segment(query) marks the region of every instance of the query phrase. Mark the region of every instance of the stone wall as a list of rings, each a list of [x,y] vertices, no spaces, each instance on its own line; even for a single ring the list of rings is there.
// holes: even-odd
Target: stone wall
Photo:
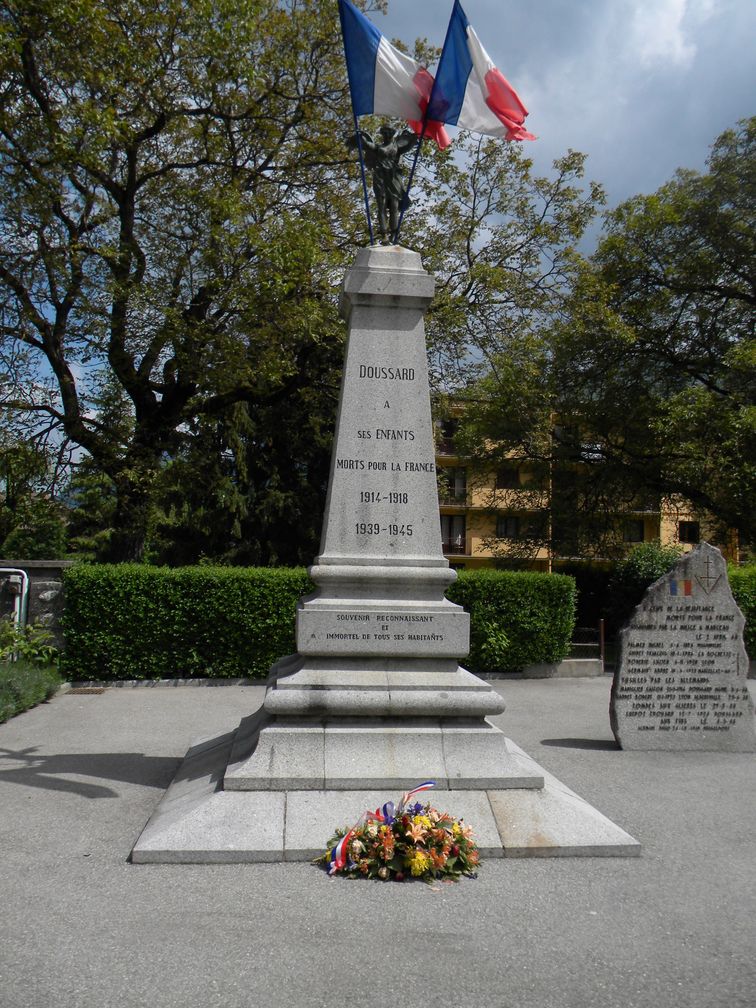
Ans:
[[[64,570],[72,565],[73,561],[51,560],[28,561],[12,559],[0,559],[0,618],[9,617],[13,612],[15,596],[4,569],[11,568],[23,570],[29,578],[29,589],[27,623],[37,622],[46,627],[51,634],[56,646],[63,647],[63,636],[60,622],[64,606],[62,575]]]

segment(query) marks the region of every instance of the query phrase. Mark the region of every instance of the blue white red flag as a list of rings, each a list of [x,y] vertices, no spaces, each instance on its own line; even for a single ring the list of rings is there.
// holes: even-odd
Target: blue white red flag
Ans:
[[[339,8],[349,82],[355,116],[370,114],[386,115],[406,120],[417,135],[422,133],[424,116],[433,87],[433,76],[418,62],[395,48],[365,16],[348,0],[339,0]],[[425,124],[425,135],[433,138],[442,150],[451,142],[441,123],[430,121]]]
[[[528,112],[515,90],[494,65],[468,21],[459,1],[455,0],[443,50],[436,72],[436,78],[427,114],[436,121],[454,125],[470,131],[512,140],[535,140],[534,136],[525,130],[523,125]]]

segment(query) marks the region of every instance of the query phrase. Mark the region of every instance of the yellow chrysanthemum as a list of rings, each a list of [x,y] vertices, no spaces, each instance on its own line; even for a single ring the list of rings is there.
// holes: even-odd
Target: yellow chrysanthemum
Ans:
[[[414,824],[418,824],[422,826],[426,829],[432,828],[432,823],[429,817],[425,815],[417,815],[413,817],[412,821]]]
[[[416,850],[407,858],[406,863],[410,869],[413,876],[421,876],[429,867],[431,862],[429,856],[424,852],[420,850]]]

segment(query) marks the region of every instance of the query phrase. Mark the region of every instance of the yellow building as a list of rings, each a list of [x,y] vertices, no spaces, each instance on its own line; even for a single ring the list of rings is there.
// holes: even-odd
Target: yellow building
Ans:
[[[511,456],[495,470],[481,472],[457,452],[454,437],[456,421],[437,422],[437,445],[436,464],[439,476],[439,498],[443,551],[454,569],[472,569],[493,566],[497,561],[518,562],[529,569],[544,571],[558,570],[560,566],[582,560],[605,561],[600,549],[583,551],[580,556],[566,555],[555,544],[565,541],[559,530],[552,528],[551,495],[560,492],[548,468]],[[615,517],[616,543],[629,549],[640,543],[658,540],[664,545],[680,545],[686,552],[709,533],[705,519],[695,513],[687,502],[671,499],[641,501]],[[732,538],[723,550],[729,560],[737,557],[737,540]]]

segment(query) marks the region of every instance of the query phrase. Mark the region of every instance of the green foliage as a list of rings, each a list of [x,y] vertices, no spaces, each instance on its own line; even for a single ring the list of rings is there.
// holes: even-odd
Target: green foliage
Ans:
[[[492,371],[503,384],[516,383],[521,401],[527,398],[527,409],[534,410],[541,388],[538,374],[540,358],[531,341],[534,327],[560,309],[573,268],[573,248],[605,200],[600,185],[583,183],[585,156],[573,150],[555,161],[549,177],[536,176],[523,145],[461,135],[447,152],[440,154],[427,145],[413,192],[413,201],[424,207],[424,213],[407,214],[404,244],[421,252],[424,264],[436,276],[436,295],[426,317],[432,385],[438,390],[459,393],[475,378]]]
[[[66,608],[63,620],[66,646],[62,669],[73,679],[135,679],[266,676],[273,662],[295,650],[294,615],[298,598],[313,589],[304,569],[243,569],[203,566],[173,569],[124,564],[120,565],[78,565],[65,571]]]
[[[14,655],[28,664],[43,665],[55,665],[59,658],[59,651],[52,643],[52,637],[48,630],[40,624],[34,623],[27,624],[19,630],[10,619],[1,619],[0,624],[0,662],[6,662],[12,659]]]
[[[634,608],[640,603],[647,588],[671,570],[684,551],[678,546],[663,546],[657,541],[640,544],[632,549],[627,557],[616,565],[608,584],[607,626],[610,633],[614,634],[630,616]]]
[[[446,592],[450,600],[463,606],[471,615],[471,648],[467,666],[474,672],[488,673],[517,671],[530,664],[558,662],[569,653],[575,619],[576,592],[574,579],[563,575],[505,571],[481,570],[459,572],[458,579]]]
[[[745,629],[744,633],[746,650],[751,660],[756,660],[756,562],[740,567],[728,567],[728,577],[733,595],[738,605],[745,617]]]
[[[111,484],[116,505],[108,533],[94,545],[111,560],[142,559],[154,511],[156,483],[167,460],[182,457],[200,422],[214,423],[237,404],[283,405],[304,385],[319,381],[342,337],[336,281],[359,229],[360,205],[347,172],[352,160],[338,138],[350,116],[341,43],[330,0],[215,0],[208,2],[125,0],[38,0],[32,5],[11,0],[0,15],[0,210],[4,219],[0,250],[1,350],[12,366],[7,404],[33,422],[52,422],[89,455]],[[122,424],[112,422],[102,389],[121,413]]]
[[[620,488],[624,494],[679,496],[718,519],[722,541],[725,527],[737,528],[744,543],[756,536],[756,406],[754,374],[756,355],[753,326],[756,286],[752,265],[756,251],[756,116],[721,135],[714,144],[705,174],[682,169],[653,195],[631,198],[607,216],[606,234],[591,262],[578,273],[565,321],[548,329],[553,351],[552,408],[558,416],[577,416],[597,450],[581,460],[597,477]]]
[[[63,508],[55,502],[41,498],[30,498],[19,507],[13,517],[13,527],[0,545],[0,554],[6,557],[24,560],[52,559],[61,558],[66,554],[67,545],[67,531]]]
[[[304,569],[243,569],[206,566],[174,569],[124,565],[78,565],[65,571],[66,611],[63,619],[66,645],[62,669],[73,679],[130,679],[265,676],[274,662],[295,650],[295,612],[297,600],[314,588]],[[472,669],[484,672],[511,671],[532,663],[557,661],[568,653],[574,621],[575,590],[573,579],[561,575],[486,571],[462,573],[448,595],[471,613],[473,647],[471,653]]]
[[[64,509],[55,499],[57,469],[55,455],[44,443],[37,443],[14,429],[5,410],[2,416],[0,439],[0,556],[26,560],[58,558],[66,553],[66,525]]]
[[[495,288],[471,287],[469,321],[480,345],[466,376],[478,378],[462,394],[466,407],[460,444],[478,468],[489,471],[510,454],[550,470],[550,520],[532,524],[517,548],[526,559],[547,546],[555,556],[616,558],[624,549],[620,515],[659,510],[661,498],[685,500],[717,527],[708,533],[711,541],[727,542],[727,528],[737,529],[744,544],[756,537],[756,346],[753,326],[756,286],[752,265],[756,254],[756,116],[723,133],[714,144],[706,173],[681,170],[653,195],[634,197],[607,215],[606,232],[595,255],[587,261],[571,253],[568,243],[557,243],[557,283],[544,301],[544,311],[529,309],[516,287],[492,305],[486,299]],[[486,318],[494,323],[502,338],[484,340]],[[468,322],[468,313],[462,308],[458,326]],[[459,270],[460,283],[468,283],[468,273]],[[510,313],[509,322],[499,324],[502,312]]]
[[[0,723],[22,712],[51,697],[61,684],[61,679],[54,667],[41,665],[33,661],[20,660],[15,662],[0,661]]]

